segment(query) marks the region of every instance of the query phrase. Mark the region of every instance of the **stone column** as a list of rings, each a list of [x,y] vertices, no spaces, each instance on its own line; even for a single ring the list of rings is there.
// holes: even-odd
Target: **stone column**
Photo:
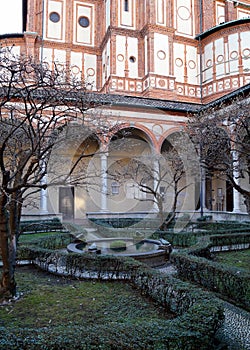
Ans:
[[[238,166],[239,164],[238,155],[236,151],[233,151],[232,154],[233,162],[234,166],[233,173],[234,180],[236,184],[239,184],[239,175]],[[233,190],[233,212],[237,213],[241,212],[240,203],[240,194],[234,187]]]
[[[159,185],[159,179],[160,173],[159,160],[157,159],[156,158],[153,162],[153,182],[154,190],[158,192],[158,194],[160,190]],[[158,205],[155,201],[153,204],[153,211],[158,213],[159,211]],[[156,200],[156,198],[153,199]]]
[[[202,217],[204,210],[208,209],[206,207],[206,169],[205,169],[203,164],[201,164],[200,167],[201,178],[200,179],[200,212]]]
[[[107,154],[101,154],[100,158],[101,170],[101,205],[100,210],[105,212],[106,211],[108,210],[107,205],[107,195],[108,189],[107,176],[108,162],[108,158]]]
[[[42,213],[46,213],[48,212],[47,205],[47,189],[41,189],[40,196],[40,212]],[[40,183],[42,185],[46,185],[47,183],[47,174],[45,174],[41,180]],[[44,174],[45,169],[45,165],[43,162],[42,167],[42,169],[41,169]]]

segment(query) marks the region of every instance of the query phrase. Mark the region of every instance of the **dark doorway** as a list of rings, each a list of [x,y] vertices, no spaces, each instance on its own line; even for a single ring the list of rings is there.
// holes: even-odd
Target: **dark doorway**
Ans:
[[[59,190],[59,212],[62,213],[63,219],[73,219],[74,217],[74,187],[60,187]]]
[[[228,180],[226,183],[226,211],[228,211],[232,212],[234,207],[233,198],[233,188],[230,182]]]

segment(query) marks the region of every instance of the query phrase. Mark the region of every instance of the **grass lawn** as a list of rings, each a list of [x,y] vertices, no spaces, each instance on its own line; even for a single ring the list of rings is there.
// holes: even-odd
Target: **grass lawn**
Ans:
[[[74,280],[49,274],[33,267],[18,267],[16,273],[16,278],[18,286],[18,291],[23,294],[19,300],[13,303],[0,307],[0,325],[7,328],[18,327],[40,327],[49,326],[68,325],[102,324],[106,324],[114,322],[128,322],[132,324],[136,324],[148,320],[160,321],[175,317],[169,314],[149,299],[142,297],[138,291],[134,289],[128,283],[114,282],[84,281]]]
[[[216,262],[218,262],[226,265],[231,267],[235,267],[243,269],[250,273],[250,249],[246,249],[248,250],[234,251],[217,253],[216,256]]]
[[[60,232],[40,232],[42,233],[25,234],[21,234],[19,238],[19,243],[31,243],[37,240],[38,239],[45,237],[47,237],[51,235],[56,235],[57,233],[60,234]]]

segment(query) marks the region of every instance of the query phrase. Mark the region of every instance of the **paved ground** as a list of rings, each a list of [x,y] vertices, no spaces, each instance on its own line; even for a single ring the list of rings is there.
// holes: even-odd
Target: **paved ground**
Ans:
[[[218,331],[217,338],[222,340],[225,344],[227,346],[227,350],[250,350],[250,313],[227,302],[223,301],[225,318],[222,328]],[[162,273],[171,274],[175,274],[176,270],[173,265],[167,263],[167,265],[159,269]]]
[[[250,313],[229,303],[224,302],[224,306],[225,320],[222,329],[218,333],[218,337],[223,339],[227,344],[229,350],[250,350]]]

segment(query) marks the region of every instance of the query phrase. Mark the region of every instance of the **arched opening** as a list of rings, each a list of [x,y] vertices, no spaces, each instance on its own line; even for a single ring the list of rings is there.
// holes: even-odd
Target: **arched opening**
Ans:
[[[149,171],[148,164],[148,160],[152,160],[151,156],[152,152],[150,139],[146,133],[140,129],[131,127],[120,130],[111,138],[108,151],[108,197],[108,207],[111,212],[119,212],[131,214],[137,212],[149,212],[152,208],[152,202],[150,202],[148,196],[143,187],[145,179],[145,174],[146,170]]]

